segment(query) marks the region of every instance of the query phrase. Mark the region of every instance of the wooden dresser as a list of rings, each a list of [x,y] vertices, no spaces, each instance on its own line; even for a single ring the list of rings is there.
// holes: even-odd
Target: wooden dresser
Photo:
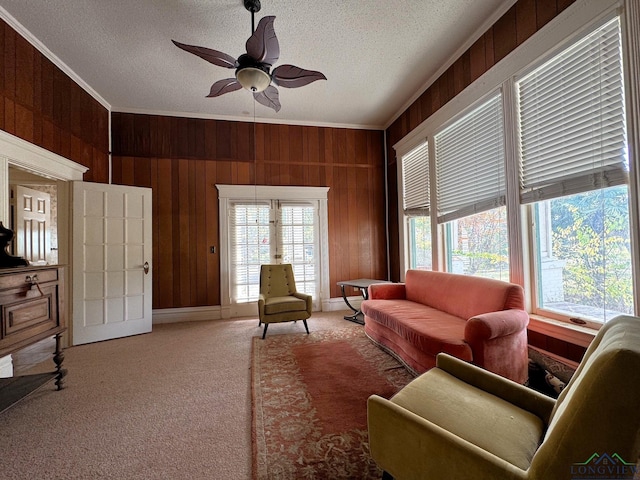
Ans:
[[[66,372],[61,367],[64,358],[61,346],[61,334],[66,330],[65,321],[63,285],[64,267],[47,265],[36,267],[32,266],[0,269],[0,357],[6,356],[43,339],[55,336],[56,344],[54,356],[55,371],[48,374],[40,374],[44,382],[53,376],[58,390],[62,389],[62,381]],[[36,387],[40,385],[32,379],[19,380],[20,376],[5,380],[2,389],[12,388],[24,394],[28,393],[25,383]]]

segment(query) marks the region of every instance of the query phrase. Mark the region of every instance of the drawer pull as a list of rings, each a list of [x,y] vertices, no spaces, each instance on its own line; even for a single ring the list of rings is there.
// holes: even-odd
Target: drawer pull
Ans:
[[[34,285],[36,287],[41,296],[45,296],[44,295],[39,285],[38,281],[37,274],[33,274],[35,275],[27,275],[26,278],[26,282],[31,284],[33,290]]]

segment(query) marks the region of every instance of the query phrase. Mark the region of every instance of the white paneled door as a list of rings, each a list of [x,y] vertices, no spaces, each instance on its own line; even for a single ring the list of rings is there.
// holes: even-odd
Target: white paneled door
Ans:
[[[73,181],[73,344],[76,345],[150,332],[152,328],[152,281],[151,266],[152,244],[152,191],[148,188],[133,187]]]
[[[16,255],[24,258],[34,265],[43,265],[48,263],[50,248],[50,195],[46,193],[18,185],[12,185],[11,190],[14,200],[14,209],[15,214],[14,227],[16,234]]]

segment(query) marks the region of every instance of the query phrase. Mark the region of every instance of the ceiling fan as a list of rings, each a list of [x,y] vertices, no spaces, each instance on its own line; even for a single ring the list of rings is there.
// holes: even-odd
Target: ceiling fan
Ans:
[[[288,88],[297,88],[322,79],[326,80],[325,75],[317,71],[308,70],[292,65],[283,65],[276,67],[270,74],[270,69],[278,59],[280,54],[279,43],[273,27],[275,16],[268,16],[261,18],[256,29],[254,17],[261,7],[260,0],[244,0],[244,6],[252,14],[252,34],[246,43],[246,53],[241,55],[236,59],[225,53],[204,47],[189,45],[172,40],[176,46],[205,60],[215,65],[235,70],[235,77],[217,81],[213,84],[207,97],[215,97],[244,88],[251,91],[256,101],[278,112],[281,108],[277,86]]]

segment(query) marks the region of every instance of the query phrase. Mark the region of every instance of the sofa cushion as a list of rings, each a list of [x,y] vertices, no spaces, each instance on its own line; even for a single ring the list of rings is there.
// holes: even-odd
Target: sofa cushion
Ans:
[[[434,356],[441,352],[446,352],[463,360],[472,361],[473,357],[471,347],[463,340],[466,321],[460,318],[421,304],[406,300],[370,300],[362,303],[361,307],[364,314],[393,331],[420,350]]]
[[[522,288],[518,285],[491,279],[473,276],[432,271],[416,270],[407,270],[405,282],[406,299],[423,304],[448,313],[466,320],[476,315],[497,311],[511,309],[517,309],[524,310],[524,294]]]

